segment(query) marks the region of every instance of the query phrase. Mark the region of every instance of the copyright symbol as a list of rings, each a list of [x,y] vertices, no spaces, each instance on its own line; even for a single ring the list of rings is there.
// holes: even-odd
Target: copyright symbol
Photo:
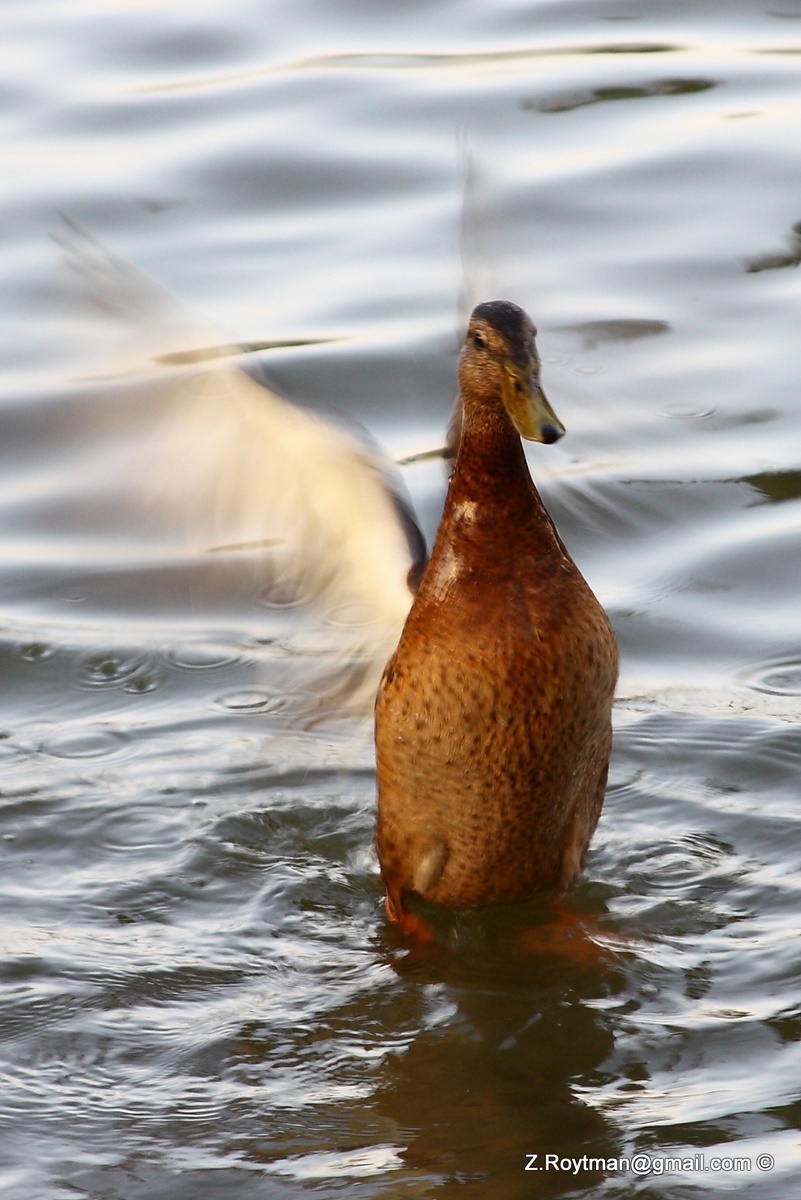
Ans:
[[[640,1154],[631,1159],[631,1165],[634,1172],[641,1175],[650,1173],[651,1167],[651,1163],[650,1158],[646,1155]]]
[[[756,1156],[756,1164],[758,1168],[763,1171],[768,1171],[772,1169],[775,1164],[775,1159],[771,1154],[763,1153]]]

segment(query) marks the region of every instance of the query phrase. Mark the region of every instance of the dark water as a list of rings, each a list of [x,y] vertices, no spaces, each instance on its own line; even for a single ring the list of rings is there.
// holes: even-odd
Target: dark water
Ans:
[[[0,490],[0,749],[2,781],[0,1190],[5,1200],[346,1196],[792,1197],[801,1187],[801,974],[798,781],[801,770],[801,450],[798,355],[801,243],[801,7],[796,0],[669,3],[328,4],[9,1],[0,16],[2,419]],[[149,541],[134,504],[157,398],[75,379],[108,348],[86,338],[52,240],[59,208],[74,215],[239,341],[322,341],[262,355],[273,384],[296,401],[353,412],[397,458],[440,446],[452,396],[462,293],[518,300],[537,320],[548,392],[570,436],[529,456],[564,538],[613,617],[623,652],[612,777],[604,816],[571,907],[595,920],[616,950],[581,962],[522,949],[542,907],[439,919],[435,947],[411,947],[386,926],[371,841],[374,786],[369,728],[345,723],[307,728],[303,690],[287,691],[278,604],[206,558],[182,559]],[[431,529],[443,494],[439,463],[405,467],[406,483]],[[466,146],[475,167],[460,241]]]

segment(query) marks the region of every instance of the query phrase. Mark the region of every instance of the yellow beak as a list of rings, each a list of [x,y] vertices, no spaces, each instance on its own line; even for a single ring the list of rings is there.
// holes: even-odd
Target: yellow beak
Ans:
[[[527,372],[508,360],[504,365],[502,392],[505,407],[519,435],[528,440],[549,444],[558,440],[565,432],[565,428],[552,409],[533,371]]]

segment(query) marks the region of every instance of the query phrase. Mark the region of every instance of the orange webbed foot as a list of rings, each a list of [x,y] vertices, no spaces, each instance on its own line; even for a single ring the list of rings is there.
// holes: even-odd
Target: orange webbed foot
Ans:
[[[584,967],[607,967],[614,964],[622,953],[632,950],[626,940],[598,927],[592,916],[572,912],[557,902],[551,902],[550,906],[553,912],[553,920],[527,930],[519,940],[518,947],[523,953],[556,955],[576,965]]]
[[[385,898],[385,907],[388,918],[394,924],[398,925],[404,934],[420,944],[431,944],[434,940],[433,930],[427,922],[407,909],[400,898],[392,895],[388,892]]]

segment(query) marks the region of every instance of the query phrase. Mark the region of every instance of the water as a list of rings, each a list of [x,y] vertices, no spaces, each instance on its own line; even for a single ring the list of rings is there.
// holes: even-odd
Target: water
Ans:
[[[402,6],[299,4],[70,3],[7,3],[2,16],[2,423],[0,493],[2,952],[0,1181],[4,1198],[173,1197],[427,1196],[790,1197],[801,1173],[801,1028],[798,914],[801,477],[797,368],[801,8],[795,0],[634,4],[624,0]],[[524,950],[542,906],[438,919],[435,947],[412,947],[385,925],[371,839],[374,788],[369,735],[350,725],[307,727],[304,690],[288,691],[274,647],[281,606],[207,561],[156,556],[131,503],[152,410],[74,380],[80,364],[104,358],[105,346],[86,347],[52,241],[63,208],[177,292],[234,340],[320,341],[262,355],[271,380],[296,402],[351,411],[398,458],[440,446],[451,400],[464,292],[517,299],[538,321],[547,390],[570,435],[530,461],[567,543],[613,617],[623,652],[613,767],[605,812],[572,907],[598,923],[615,950],[584,962]],[[429,462],[403,472],[430,532],[443,494],[440,468]],[[465,232],[459,235],[466,153],[475,167]],[[613,1160],[648,1155],[650,1174]]]

